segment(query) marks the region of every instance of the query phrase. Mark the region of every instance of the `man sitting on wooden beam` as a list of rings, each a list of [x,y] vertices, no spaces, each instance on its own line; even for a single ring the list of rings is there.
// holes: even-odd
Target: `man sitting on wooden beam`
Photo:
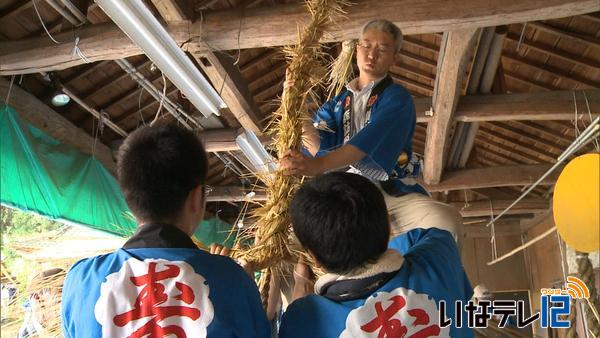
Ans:
[[[412,97],[404,87],[394,83],[389,73],[391,67],[399,60],[402,37],[400,29],[390,21],[377,19],[369,22],[364,26],[357,47],[357,60],[359,76],[347,84],[346,90],[322,106],[314,115],[312,123],[306,123],[303,129],[306,149],[313,157],[290,149],[281,160],[280,165],[288,174],[311,176],[335,170],[344,170],[362,175],[377,183],[384,195],[392,225],[392,233],[397,234],[415,226],[449,228],[455,229],[454,237],[460,240],[462,219],[458,211],[448,205],[431,199],[425,189],[415,180],[421,173],[421,161],[412,153],[412,140],[416,124],[416,113]],[[292,86],[295,80],[287,78],[284,86]]]

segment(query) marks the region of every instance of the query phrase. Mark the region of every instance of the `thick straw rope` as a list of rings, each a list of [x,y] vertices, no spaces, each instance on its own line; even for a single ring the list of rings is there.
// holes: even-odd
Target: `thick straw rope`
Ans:
[[[298,45],[285,48],[286,57],[289,61],[288,70],[291,78],[295,80],[294,86],[284,89],[281,105],[277,111],[268,132],[275,136],[275,145],[279,158],[289,149],[300,149],[302,142],[302,121],[308,118],[304,106],[305,100],[309,95],[313,96],[313,89],[321,83],[327,71],[322,65],[323,55],[319,41],[325,29],[332,21],[333,15],[342,13],[342,2],[334,0],[309,0],[307,6],[312,20],[300,35],[300,41]],[[288,206],[291,198],[301,181],[299,177],[286,176],[279,171],[266,178],[268,199],[264,205],[257,209],[254,215],[258,218],[255,233],[256,244],[251,248],[238,254],[239,258],[244,259],[257,269],[262,269],[276,265],[284,258],[289,257],[291,253],[288,245],[290,230],[290,220],[288,212]]]

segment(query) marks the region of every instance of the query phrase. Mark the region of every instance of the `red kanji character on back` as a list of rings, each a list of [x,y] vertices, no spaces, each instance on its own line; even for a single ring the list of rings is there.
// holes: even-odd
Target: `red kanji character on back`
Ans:
[[[178,276],[180,272],[180,268],[176,265],[164,264],[168,269],[156,272],[157,262],[150,262],[147,275],[129,277],[131,281],[134,285],[143,287],[134,304],[134,309],[124,313],[116,315],[113,320],[116,325],[122,327],[131,322],[142,318],[153,317],[150,321],[134,332],[130,337],[143,337],[150,334],[150,338],[157,337],[162,337],[168,334],[174,334],[178,337],[187,337],[183,329],[176,325],[172,325],[164,327],[160,326],[158,322],[166,318],[174,316],[183,316],[195,320],[199,318],[201,314],[199,309],[185,306],[159,306],[167,301],[169,297],[165,290],[165,286],[158,281],[174,278]],[[176,282],[175,286],[181,293],[171,298],[185,302],[183,303],[190,304],[196,299],[192,288],[183,283]]]
[[[384,310],[380,302],[375,302],[375,307],[377,315],[373,320],[368,323],[361,326],[361,329],[370,333],[374,332],[381,327],[377,338],[392,337],[403,337],[408,331],[406,327],[402,325],[401,321],[397,319],[390,319],[405,306],[406,300],[401,296],[395,296],[389,299],[393,302],[389,307]]]
[[[406,299],[398,294],[390,298],[392,304],[384,310],[380,301],[375,303],[376,317],[368,323],[361,326],[362,331],[372,333],[379,329],[378,338],[400,338],[405,337],[408,332],[408,328],[402,324],[400,319],[391,318],[406,305]],[[411,326],[414,327],[430,324],[430,320],[429,316],[425,310],[418,308],[407,310],[410,316],[415,318]],[[440,333],[440,329],[439,325],[431,325],[407,337],[408,338],[423,338],[436,336]]]

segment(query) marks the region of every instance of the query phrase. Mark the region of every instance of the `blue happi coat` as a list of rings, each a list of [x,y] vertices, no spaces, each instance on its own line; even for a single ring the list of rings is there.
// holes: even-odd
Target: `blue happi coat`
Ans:
[[[412,141],[416,124],[416,115],[414,103],[410,94],[403,86],[391,83],[380,94],[371,96],[367,105],[371,109],[370,116],[365,126],[349,139],[347,143],[356,147],[367,155],[363,160],[353,165],[365,176],[375,180],[383,181],[388,180],[389,192],[393,195],[405,194],[414,192],[427,194],[426,190],[414,180],[421,174],[421,163],[412,153]],[[341,147],[344,143],[344,129],[343,116],[350,103],[352,93],[346,90],[320,107],[313,117],[313,121],[319,132],[320,138],[320,147],[316,156],[321,156],[326,153]]]
[[[358,299],[336,301],[320,295],[311,295],[300,299],[292,303],[284,314],[280,330],[280,338],[318,337],[323,338],[346,337],[473,337],[472,329],[466,328],[466,315],[463,310],[463,327],[458,329],[453,319],[451,325],[445,328],[439,327],[439,301],[443,299],[446,303],[445,318],[455,318],[454,305],[459,299],[464,304],[472,296],[472,289],[463,268],[455,241],[449,232],[435,228],[425,229],[418,228],[396,237],[390,243],[389,247],[402,253],[397,258],[399,269],[387,282],[373,292]],[[348,276],[345,282],[352,277]]]
[[[213,255],[195,248],[190,238],[167,225],[149,225],[148,229],[153,230],[153,236],[134,235],[135,245],[127,245],[113,253],[80,260],[69,270],[63,287],[62,304],[63,334],[67,337],[160,337],[172,335],[182,337],[270,337],[270,326],[265,315],[256,285],[235,262],[228,257]],[[155,236],[158,232],[168,235],[159,238]]]

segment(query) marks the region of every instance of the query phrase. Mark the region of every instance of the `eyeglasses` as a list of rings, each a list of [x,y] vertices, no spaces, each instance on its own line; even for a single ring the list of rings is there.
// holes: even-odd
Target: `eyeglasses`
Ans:
[[[393,48],[383,45],[385,46],[378,46],[374,48],[372,44],[368,42],[362,41],[357,44],[357,48],[359,48],[367,52],[373,50],[373,52],[380,55],[383,54],[387,54],[393,51]]]

